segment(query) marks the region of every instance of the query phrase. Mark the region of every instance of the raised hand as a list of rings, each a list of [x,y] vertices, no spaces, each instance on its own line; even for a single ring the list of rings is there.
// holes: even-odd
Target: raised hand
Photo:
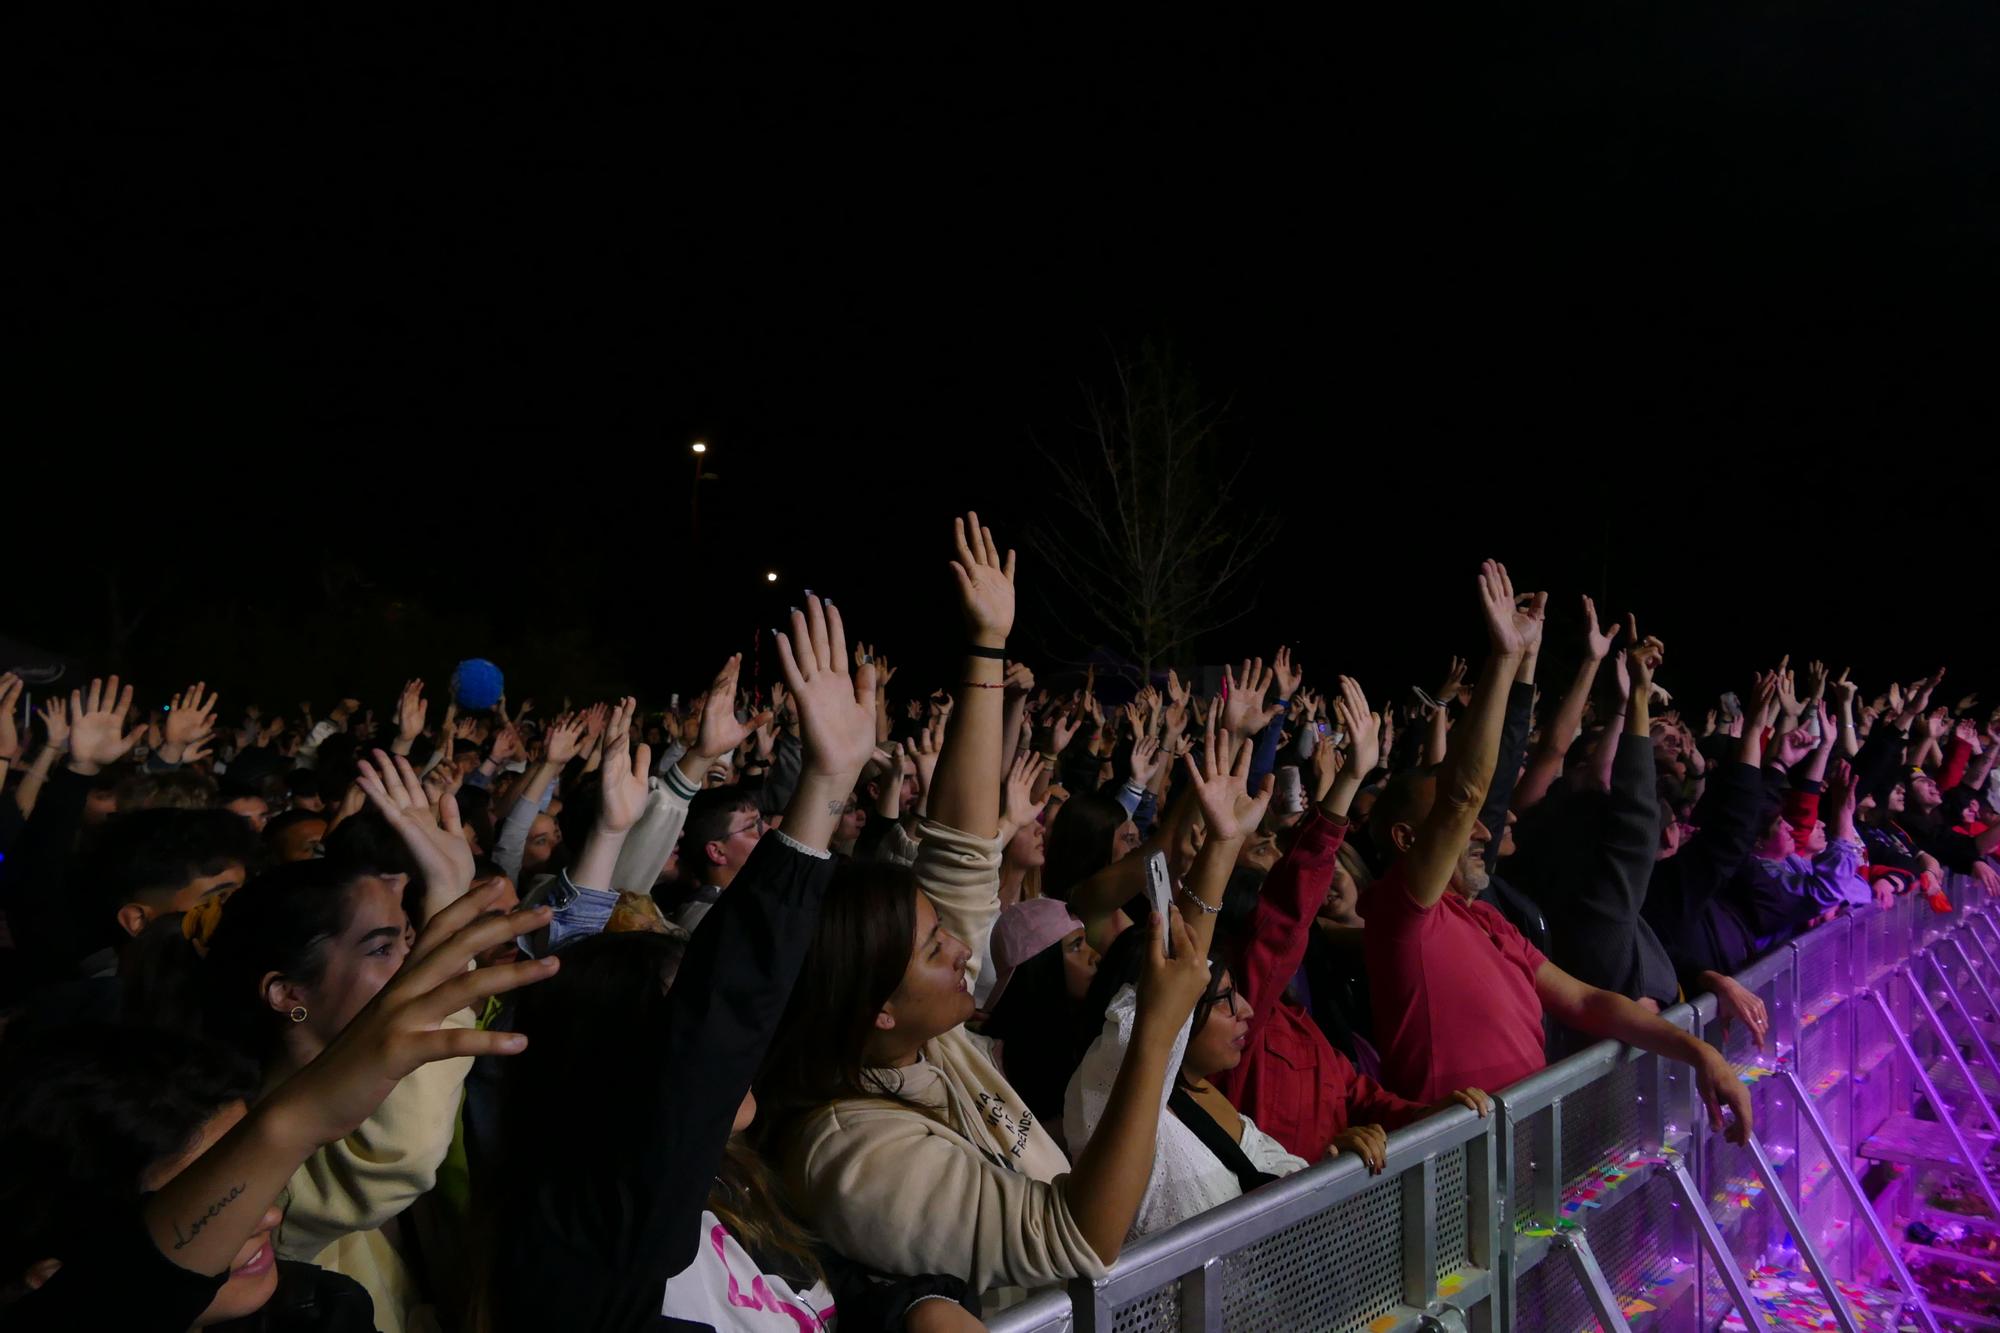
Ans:
[[[998,841],[1004,847],[1014,833],[1038,817],[1047,799],[1036,800],[1034,792],[1046,769],[1048,763],[1039,755],[1028,753],[1019,756],[1011,766],[1003,787],[1003,799]],[[894,776],[884,781],[897,781]]]
[[[941,751],[944,723],[943,718],[933,718],[920,732],[907,743],[907,752],[914,766],[918,785],[919,803],[922,804],[924,794],[928,793]]]
[[[1143,735],[1134,744],[1131,756],[1132,784],[1142,788],[1149,787],[1168,760],[1158,741],[1149,736]]]
[[[170,764],[182,763],[189,743],[213,736],[216,707],[219,696],[213,693],[205,693],[205,683],[199,682],[174,696],[165,718],[161,739],[157,747],[161,761]]]
[[[1487,623],[1490,646],[1501,656],[1517,657],[1538,649],[1543,631],[1547,593],[1517,594],[1505,566],[1496,561],[1483,561],[1479,579],[1480,606]]]
[[[1816,742],[1810,733],[1801,728],[1795,728],[1780,735],[1773,743],[1773,759],[1785,768],[1791,768],[1816,748]]]
[[[1005,692],[1011,696],[1025,696],[1033,692],[1035,685],[1035,677],[1032,671],[1024,662],[1009,662],[1006,666],[1004,677]]]
[[[1303,668],[1294,666],[1288,646],[1280,646],[1274,658],[1273,672],[1280,700],[1290,700],[1295,696],[1303,679]]]
[[[1247,736],[1262,730],[1280,711],[1277,705],[1266,706],[1265,700],[1276,678],[1274,671],[1266,667],[1261,658],[1247,660],[1233,673],[1225,666],[1226,697],[1223,706],[1223,729],[1240,736]]]
[[[58,752],[66,750],[70,732],[66,702],[59,696],[52,696],[44,701],[37,711],[42,720],[49,748]]]
[[[1316,803],[1325,800],[1346,763],[1345,753],[1322,737],[1312,752],[1310,763],[1314,786],[1314,799]]]
[[[1846,708],[1852,704],[1858,692],[1858,687],[1850,678],[1852,668],[1843,668],[1839,677],[1828,683],[1827,689],[1837,707]]]
[[[1051,721],[1052,745],[1058,756],[1065,751],[1081,728],[1083,720],[1081,714],[1071,710],[1066,710],[1056,715]]]
[[[581,752],[586,733],[586,723],[580,714],[568,713],[560,716],[554,720],[544,734],[544,752],[546,761],[559,766],[567,764]]]
[[[401,752],[406,753],[423,731],[427,718],[427,703],[422,696],[424,682],[420,679],[413,679],[406,682],[398,701],[398,729],[397,742],[402,748]]]
[[[805,772],[818,776],[844,780],[850,786],[875,749],[875,671],[872,664],[864,664],[851,677],[844,625],[838,609],[808,594],[805,609],[792,611],[790,635],[776,637],[779,665],[800,713]]]
[[[1781,661],[1778,671],[1777,695],[1780,709],[1785,717],[1795,722],[1803,712],[1804,704],[1796,692],[1794,673],[1788,668],[1789,656]]]
[[[1198,762],[1191,751],[1185,758],[1196,796],[1206,818],[1209,842],[1240,840],[1259,825],[1270,802],[1274,779],[1267,773],[1255,796],[1246,791],[1253,746],[1248,737],[1236,745],[1233,764],[1227,764],[1218,751],[1216,734],[1212,729],[1204,739],[1204,762]]]
[[[1170,1045],[1206,990],[1211,970],[1205,951],[1196,948],[1193,935],[1179,910],[1162,915],[1155,911],[1147,925],[1148,944],[1139,982],[1135,1037]],[[1167,940],[1172,939],[1171,957],[1167,952]]]
[[[1759,735],[1774,725],[1780,708],[1778,696],[1781,683],[1779,673],[1757,673],[1751,706],[1746,710],[1745,735]]]
[[[745,721],[736,717],[736,696],[742,655],[738,652],[727,659],[701,700],[700,726],[696,742],[689,749],[701,761],[711,761],[740,747],[758,728],[770,722],[772,714],[766,710]],[[782,645],[783,635],[776,638]]]
[[[601,766],[601,788],[598,824],[608,834],[621,836],[630,830],[644,812],[649,794],[648,776],[651,768],[651,747],[643,742],[628,756],[627,748],[631,719],[637,708],[636,698],[628,696],[620,701],[607,728],[605,753]],[[592,887],[609,887],[593,883]]]
[[[24,684],[14,672],[0,673],[0,762],[10,762],[19,759],[23,749],[16,718],[16,709]]]
[[[1448,705],[1456,700],[1467,672],[1467,660],[1454,655],[1451,659],[1441,684],[1433,697],[1441,705]]]
[[[1015,552],[1009,549],[1003,559],[989,529],[980,525],[976,512],[969,512],[964,519],[954,519],[954,540],[957,558],[950,562],[959,587],[968,635],[977,647],[1002,648],[1012,628],[1015,612]]]
[[[450,904],[421,929],[401,970],[310,1063],[272,1093],[270,1100],[284,1107],[284,1123],[298,1126],[306,1139],[320,1144],[340,1139],[361,1125],[403,1077],[427,1062],[457,1057],[516,1054],[528,1045],[524,1034],[442,1025],[453,1013],[483,1004],[485,999],[549,977],[559,969],[555,957],[469,970],[471,959],[489,948],[546,925],[551,913],[547,906],[509,914],[495,913],[503,887],[497,884]]]
[[[491,749],[491,758],[496,765],[503,766],[515,760],[525,758],[526,746],[517,727],[510,723],[503,726],[495,735]]]
[[[1636,626],[1636,617],[1628,613],[1627,625],[1628,635],[1626,655],[1632,688],[1639,692],[1641,698],[1650,700],[1653,689],[1653,677],[1664,656],[1664,643],[1656,636],[1649,636],[1641,641]]]
[[[144,733],[144,723],[133,726],[129,732],[124,729],[124,722],[130,711],[133,692],[129,684],[121,688],[118,676],[114,675],[105,680],[92,678],[88,691],[72,690],[70,697],[70,768],[79,774],[91,775],[128,754]]]
[[[1370,711],[1365,695],[1357,682],[1346,676],[1340,676],[1339,681],[1341,693],[1333,705],[1340,727],[1347,735],[1354,778],[1364,781],[1368,774],[1380,765],[1383,741],[1381,735],[1382,717]]]
[[[1829,684],[1829,670],[1822,661],[1815,659],[1808,664],[1807,673],[1807,701],[1815,701],[1824,698]]]
[[[378,749],[373,752],[373,762],[361,758],[357,780],[369,799],[391,825],[424,874],[426,919],[462,897],[471,885],[474,872],[474,857],[465,839],[455,800],[440,800],[435,808],[409,762],[401,756],[391,756]]]

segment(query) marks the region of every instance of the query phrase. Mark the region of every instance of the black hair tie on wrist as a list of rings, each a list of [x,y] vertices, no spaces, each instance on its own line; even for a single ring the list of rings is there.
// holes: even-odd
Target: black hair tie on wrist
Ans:
[[[1006,661],[1006,654],[1004,648],[992,648],[975,645],[968,645],[966,650],[969,656],[1001,661]]]

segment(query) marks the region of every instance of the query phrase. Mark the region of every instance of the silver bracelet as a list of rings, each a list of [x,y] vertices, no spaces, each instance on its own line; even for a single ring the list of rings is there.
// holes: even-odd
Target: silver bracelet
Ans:
[[[1185,886],[1177,886],[1177,893],[1189,902],[1199,907],[1202,912],[1209,915],[1217,914],[1222,910],[1220,904],[1212,905],[1208,904]]]

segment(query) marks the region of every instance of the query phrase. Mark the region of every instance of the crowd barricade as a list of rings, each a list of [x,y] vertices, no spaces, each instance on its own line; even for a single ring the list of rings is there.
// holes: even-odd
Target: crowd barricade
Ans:
[[[1820,1328],[1856,1333],[2000,1328],[2000,1165],[1985,1162],[2000,1130],[2000,928],[1972,880],[1952,877],[1946,913],[1919,895],[1836,919],[1761,957],[1736,979],[1763,1000],[1771,1023],[1763,1050],[1741,1024],[1724,1025],[1709,994],[1664,1016],[1722,1049],[1752,1092],[1755,1133],[1740,1147],[1711,1126],[1689,1067],[1609,1042],[1585,1049],[1496,1094],[1489,1119],[1455,1108],[1390,1135],[1386,1171],[1373,1177],[1352,1154],[1319,1164],[1159,1234],[1130,1243],[1106,1277],[1041,1292],[988,1320],[995,1333],[1163,1333],[1350,1330],[1354,1333]]]

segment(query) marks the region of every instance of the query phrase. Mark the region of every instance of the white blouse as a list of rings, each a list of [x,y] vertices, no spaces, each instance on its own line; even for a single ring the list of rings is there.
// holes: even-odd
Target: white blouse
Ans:
[[[1162,1091],[1154,1161],[1147,1188],[1128,1239],[1163,1230],[1241,1195],[1238,1179],[1166,1105],[1190,1036],[1192,1014],[1178,1034],[1167,1064],[1169,1074]],[[1133,986],[1121,987],[1106,1011],[1104,1030],[1093,1042],[1065,1091],[1064,1128],[1073,1159],[1080,1154],[1102,1119],[1135,1024],[1137,999]],[[1289,1175],[1309,1165],[1258,1129],[1249,1116],[1242,1116],[1241,1149],[1255,1168],[1275,1176]]]

